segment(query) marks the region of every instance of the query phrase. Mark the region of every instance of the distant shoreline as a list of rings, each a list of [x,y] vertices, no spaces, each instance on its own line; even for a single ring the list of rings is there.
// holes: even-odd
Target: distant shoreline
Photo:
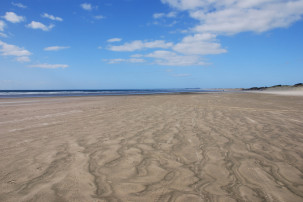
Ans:
[[[23,98],[46,97],[76,97],[97,96],[114,96],[137,95],[150,95],[173,94],[181,94],[198,93],[221,92],[223,90],[196,89],[198,88],[192,89],[187,88],[185,89],[156,89],[136,90],[132,89],[126,90],[74,90],[0,90],[0,98]]]
[[[99,96],[114,96],[137,95],[156,95],[183,94],[209,93],[225,93],[223,92],[234,93],[246,92],[253,93],[264,93],[282,95],[296,95],[303,96],[303,83],[298,83],[293,85],[278,85],[267,87],[236,88],[204,88],[206,89],[198,88],[191,88],[169,89],[121,89],[87,90],[0,90],[0,99],[7,98],[33,98],[64,97],[76,97]]]

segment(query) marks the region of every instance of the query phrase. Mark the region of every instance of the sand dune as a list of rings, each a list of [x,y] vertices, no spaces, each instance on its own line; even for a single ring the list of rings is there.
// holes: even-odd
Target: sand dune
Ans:
[[[264,90],[252,91],[247,91],[250,92],[258,93],[273,94],[277,95],[294,96],[303,96],[303,87],[292,87],[286,86],[288,87],[274,87],[268,88]]]
[[[0,99],[0,201],[212,201],[303,201],[303,97],[293,97],[248,93],[214,93],[208,94],[91,97],[73,98]]]

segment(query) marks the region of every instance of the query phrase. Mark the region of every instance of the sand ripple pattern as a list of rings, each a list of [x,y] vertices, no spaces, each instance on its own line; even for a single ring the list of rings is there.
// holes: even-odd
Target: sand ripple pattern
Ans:
[[[48,98],[23,105],[8,99],[1,101],[12,103],[0,109],[0,201],[110,201],[188,201],[251,201],[294,202],[303,201],[303,98],[272,95],[247,94],[243,93],[234,94],[230,93],[224,94],[207,94],[93,97],[75,98]],[[24,99],[25,102],[36,99]]]

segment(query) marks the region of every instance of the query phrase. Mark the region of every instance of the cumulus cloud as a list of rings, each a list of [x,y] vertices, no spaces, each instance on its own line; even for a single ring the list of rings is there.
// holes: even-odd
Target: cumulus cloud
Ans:
[[[28,7],[22,4],[23,3],[18,3],[12,2],[12,5],[17,7],[25,9],[26,8]]]
[[[4,31],[4,28],[6,25],[4,21],[0,20],[0,31]]]
[[[191,17],[200,21],[199,25],[193,28],[193,31],[200,32],[208,32],[222,34],[235,34],[246,31],[261,32],[267,31],[276,28],[280,28],[287,27],[297,20],[301,19],[303,12],[303,0],[253,0],[223,0],[225,1],[217,0],[161,0],[162,2],[180,10],[184,10],[188,11]]]
[[[109,39],[106,41],[111,43],[112,42],[119,42],[123,40],[120,38],[110,38],[112,39]]]
[[[173,43],[168,42],[168,43],[162,40],[157,40],[149,42],[144,42],[140,40],[136,40],[129,43],[126,43],[122,45],[118,46],[111,46],[110,45],[109,50],[116,51],[132,51],[141,50],[147,48],[167,48],[172,47]]]
[[[140,63],[145,62],[145,60],[141,58],[131,58],[127,59],[118,58],[114,59],[110,59],[104,60],[108,62],[108,64],[115,64],[124,62],[133,63]]]
[[[26,62],[30,61],[30,60],[28,56],[32,53],[27,50],[14,45],[8,44],[0,40],[0,47],[1,47],[0,51],[2,54],[0,55],[7,56],[15,56],[17,61],[22,62]]]
[[[80,5],[82,9],[89,11],[91,11],[93,8],[91,4],[87,3],[84,3]]]
[[[56,51],[71,48],[67,46],[52,46],[44,48],[45,51]]]
[[[50,31],[54,26],[55,25],[51,24],[48,26],[47,26],[40,22],[32,21],[31,23],[26,26],[29,28],[36,29],[40,29],[44,31]]]
[[[70,66],[69,65],[63,64],[48,64],[45,63],[41,64],[30,65],[27,67],[37,68],[52,69],[62,68],[66,68]]]
[[[63,19],[59,17],[56,17],[52,15],[45,13],[44,12],[41,16],[45,18],[46,18],[56,21],[63,21]]]
[[[26,19],[22,16],[18,16],[16,13],[12,12],[6,12],[5,16],[3,16],[3,18],[12,23],[18,23],[23,21]]]

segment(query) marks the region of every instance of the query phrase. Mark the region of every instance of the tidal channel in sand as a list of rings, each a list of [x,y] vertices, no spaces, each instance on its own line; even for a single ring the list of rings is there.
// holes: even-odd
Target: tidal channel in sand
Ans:
[[[0,99],[0,201],[165,201],[289,201],[294,202],[303,201],[303,97],[273,95],[250,93],[212,93],[204,94],[125,96],[76,97],[45,98]]]

